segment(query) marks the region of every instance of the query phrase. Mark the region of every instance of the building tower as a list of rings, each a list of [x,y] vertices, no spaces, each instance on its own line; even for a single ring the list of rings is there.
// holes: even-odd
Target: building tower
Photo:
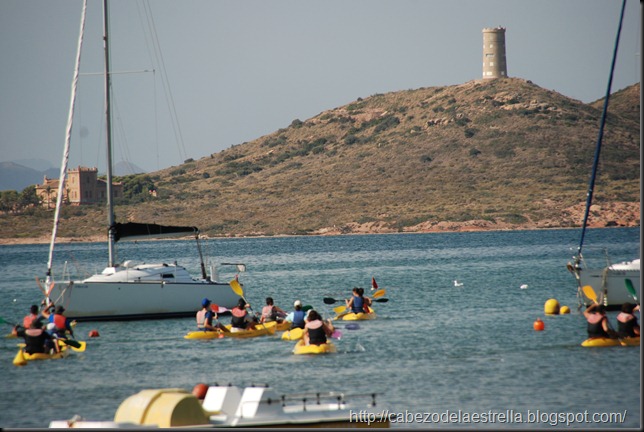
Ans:
[[[507,77],[506,51],[505,46],[505,28],[500,27],[494,28],[485,28],[482,30],[483,34],[483,79],[502,78]]]

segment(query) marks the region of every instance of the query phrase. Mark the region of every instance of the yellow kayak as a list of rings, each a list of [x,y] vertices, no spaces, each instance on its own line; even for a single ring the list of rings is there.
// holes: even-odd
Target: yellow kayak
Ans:
[[[13,360],[13,364],[16,366],[22,366],[26,365],[29,361],[58,359],[66,357],[68,353],[66,345],[60,344],[60,352],[50,354],[48,353],[36,353],[30,354],[25,352],[24,349],[25,344],[18,344],[19,349],[16,355]]]
[[[303,340],[299,340],[296,344],[292,352],[297,355],[312,354],[320,354],[333,353],[337,352],[335,345],[331,342],[319,345],[305,345]]]
[[[292,341],[299,340],[302,338],[304,329],[299,328],[293,328],[282,333],[281,338],[283,340]]]
[[[270,322],[263,324],[257,324],[253,330],[244,330],[232,331],[231,325],[224,326],[229,330],[228,332],[220,331],[207,331],[199,330],[190,332],[183,337],[186,339],[213,339],[225,337],[242,338],[248,338],[274,334],[277,328],[276,322]]]
[[[599,338],[590,338],[585,340],[581,345],[583,347],[600,347],[623,346],[640,346],[640,337],[628,337],[623,339]]]
[[[369,308],[369,313],[365,313],[361,312],[356,314],[357,313],[350,312],[352,313],[342,314],[335,318],[337,319],[341,319],[345,321],[368,320],[375,319],[376,315],[375,311],[371,308]]]

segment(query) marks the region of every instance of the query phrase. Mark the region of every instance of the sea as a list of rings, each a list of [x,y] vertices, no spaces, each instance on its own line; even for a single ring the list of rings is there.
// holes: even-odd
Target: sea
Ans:
[[[87,342],[86,352],[72,352],[66,359],[32,362],[22,368],[12,365],[18,339],[3,337],[0,343],[0,426],[4,428],[46,428],[52,420],[65,420],[77,415],[90,420],[112,420],[121,401],[143,389],[182,388],[190,391],[197,384],[270,385],[279,395],[308,392],[343,392],[351,402],[351,395],[376,394],[377,407],[390,416],[392,428],[487,428],[492,429],[641,428],[641,347],[583,348],[580,344],[587,337],[585,320],[580,310],[575,280],[565,267],[577,249],[580,229],[556,229],[527,231],[281,237],[271,238],[221,238],[205,240],[203,250],[210,263],[245,263],[246,271],[237,275],[254,310],[260,310],[269,295],[279,307],[290,310],[297,299],[332,318],[334,305],[324,304],[323,297],[348,298],[353,287],[363,287],[369,296],[373,277],[388,301],[373,304],[378,319],[358,322],[335,321],[340,334],[335,355],[293,356],[293,344],[277,336],[246,339],[187,340],[182,337],[195,326],[194,318],[116,322],[83,322],[76,324],[76,338]],[[17,323],[42,296],[34,277],[44,277],[49,245],[0,245],[2,319]],[[176,261],[199,275],[198,251],[193,241],[140,242],[119,244],[118,259],[139,262]],[[609,252],[612,263],[640,257],[640,228],[588,229],[583,254]],[[53,274],[100,271],[107,261],[106,243],[70,243],[56,247]],[[543,305],[551,298],[570,308],[570,314],[546,317]],[[219,266],[219,280],[231,280],[238,272],[235,266]],[[533,324],[538,317],[545,323],[544,331],[534,331]],[[99,337],[89,338],[91,330],[98,331]],[[615,311],[608,316],[615,327]],[[195,298],[195,313],[202,299]],[[1,325],[8,334],[10,325]]]

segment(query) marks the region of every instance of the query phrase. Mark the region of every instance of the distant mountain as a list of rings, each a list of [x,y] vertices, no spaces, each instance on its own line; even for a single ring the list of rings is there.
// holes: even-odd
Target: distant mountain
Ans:
[[[43,172],[54,169],[54,164],[47,160],[36,158],[32,158],[28,159],[23,159],[10,161],[15,163],[24,167],[30,168],[39,172]]]
[[[57,178],[59,175],[58,169],[50,168],[44,171],[39,171],[19,164],[14,162],[0,162],[0,190],[14,190],[19,192],[28,186],[42,183],[45,175],[51,178]]]

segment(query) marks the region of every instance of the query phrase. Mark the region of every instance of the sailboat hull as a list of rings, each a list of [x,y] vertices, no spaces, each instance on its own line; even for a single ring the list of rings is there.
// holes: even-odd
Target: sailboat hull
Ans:
[[[627,288],[627,280],[630,280],[632,285],[635,290],[637,299],[641,298],[640,276],[639,259],[631,263],[618,264],[605,268],[585,268],[578,271],[580,284],[581,287],[590,285],[599,297],[602,293],[605,298],[604,304],[610,309],[619,309],[624,302],[635,303],[635,300],[629,292]],[[583,295],[584,303],[587,307],[594,302]],[[637,268],[625,268],[629,266]]]
[[[81,281],[56,282],[52,288],[50,299],[57,305],[64,305],[66,317],[81,321],[128,320],[170,318],[193,316],[201,307],[202,298],[208,298],[215,304],[230,309],[236,305],[240,297],[232,290],[229,284],[196,279],[189,282],[147,281],[136,280],[107,282],[96,275],[91,278]]]

